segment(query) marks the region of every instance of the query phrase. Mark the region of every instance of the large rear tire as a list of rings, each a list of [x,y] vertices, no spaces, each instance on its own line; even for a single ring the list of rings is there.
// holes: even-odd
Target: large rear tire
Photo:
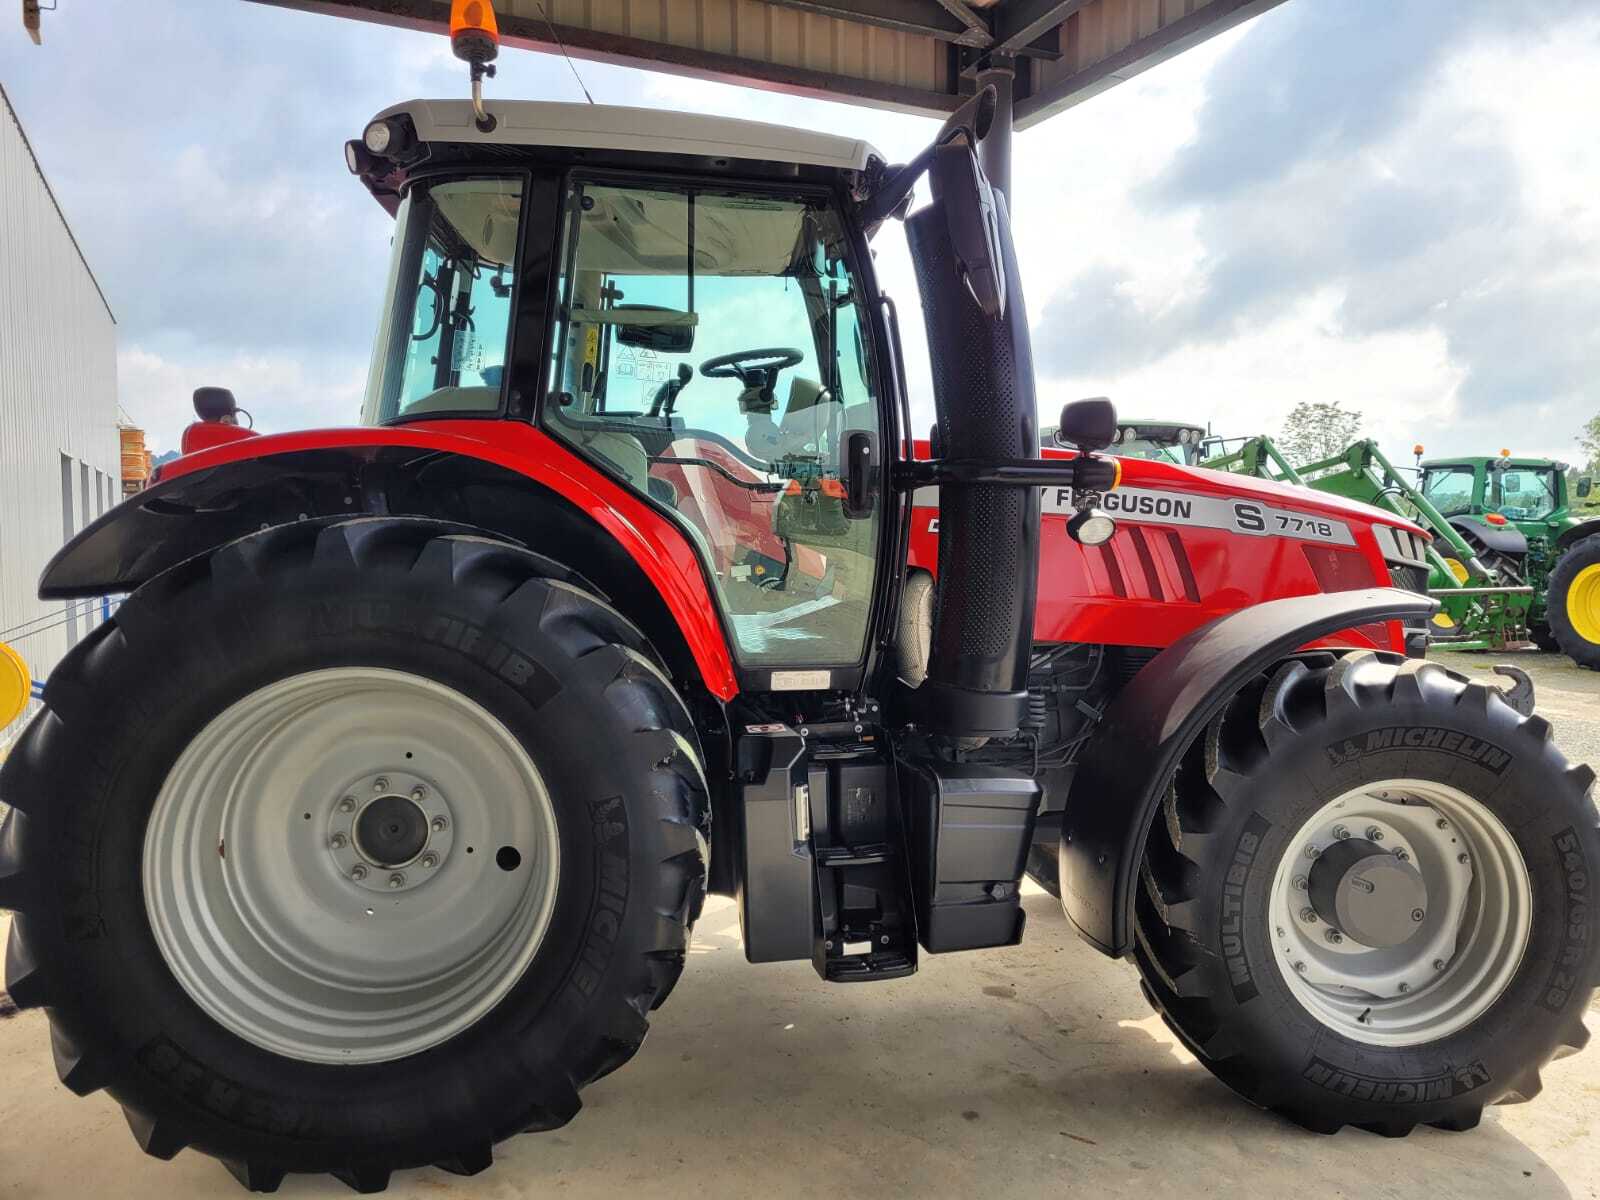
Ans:
[[[1244,691],[1185,758],[1149,842],[1137,906],[1135,958],[1148,996],[1175,1033],[1215,1075],[1246,1098],[1319,1133],[1350,1125],[1401,1136],[1420,1123],[1461,1130],[1475,1125],[1485,1104],[1529,1099],[1539,1091],[1545,1062],[1587,1043],[1583,1013],[1596,983],[1600,933],[1589,887],[1600,853],[1589,767],[1567,767],[1541,717],[1522,718],[1481,683],[1469,683],[1428,662],[1394,663],[1366,654],[1290,662]],[[1395,896],[1395,911],[1357,911],[1364,895]]]
[[[1581,667],[1600,671],[1600,534],[1585,538],[1568,547],[1551,572],[1547,588],[1546,609],[1551,632],[1559,648]]]
[[[178,567],[143,587],[64,661],[46,686],[45,705],[0,772],[0,794],[14,809],[0,831],[0,904],[16,910],[6,957],[7,986],[18,1006],[48,1008],[57,1071],[75,1093],[109,1088],[145,1151],[167,1159],[189,1146],[219,1158],[252,1190],[273,1191],[287,1172],[330,1172],[361,1192],[382,1190],[392,1170],[432,1164],[465,1175],[489,1166],[494,1143],[520,1131],[560,1127],[579,1110],[578,1089],[630,1059],[682,968],[690,929],[704,897],[709,807],[691,717],[638,631],[561,566],[526,551],[424,522],[374,519],[268,530]]]

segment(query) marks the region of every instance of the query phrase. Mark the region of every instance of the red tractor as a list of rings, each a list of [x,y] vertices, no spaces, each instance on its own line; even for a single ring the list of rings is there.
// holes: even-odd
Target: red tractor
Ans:
[[[184,457],[69,543],[42,577],[47,598],[132,593],[62,664],[0,776],[0,904],[15,911],[5,963],[11,1000],[48,1011],[59,1076],[77,1093],[109,1088],[146,1151],[166,1159],[188,1146],[222,1159],[247,1187],[271,1191],[288,1172],[329,1172],[367,1192],[401,1168],[485,1169],[497,1140],[569,1121],[584,1085],[626,1063],[676,981],[706,892],[736,896],[750,961],[809,959],[828,981],[886,982],[915,972],[920,954],[1005,946],[1024,936],[1020,881],[1031,870],[1091,946],[1136,961],[1147,995],[1185,1045],[1237,1093],[1313,1130],[1470,1128],[1488,1103],[1531,1098],[1547,1060],[1582,1043],[1598,938],[1586,884],[1600,855],[1589,769],[1566,764],[1542,719],[1420,657],[1432,600],[1387,585],[1423,564],[1424,534],[1396,517],[1312,492],[1103,453],[1116,431],[1109,403],[1068,405],[1057,451],[1039,455],[1027,321],[1003,203],[977,166],[988,95],[980,95],[911,163],[895,168],[858,140],[728,120],[563,104],[415,102],[384,111],[347,150],[349,164],[397,224],[362,427],[264,436],[239,427],[227,392],[203,391]],[[913,442],[894,307],[876,286],[868,239],[904,220],[927,321],[938,423],[932,447]],[[933,202],[909,212],[912,185],[927,174]]]

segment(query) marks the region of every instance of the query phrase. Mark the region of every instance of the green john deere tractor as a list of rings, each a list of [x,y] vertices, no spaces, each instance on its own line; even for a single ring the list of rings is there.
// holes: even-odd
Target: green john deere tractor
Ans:
[[[1529,617],[1530,636],[1542,649],[1563,651],[1582,667],[1600,670],[1600,511],[1575,511],[1594,495],[1592,479],[1580,478],[1569,496],[1567,465],[1548,459],[1512,457],[1504,451],[1498,456],[1442,459],[1420,462],[1419,490],[1457,533],[1503,580],[1527,583],[1534,591]]]

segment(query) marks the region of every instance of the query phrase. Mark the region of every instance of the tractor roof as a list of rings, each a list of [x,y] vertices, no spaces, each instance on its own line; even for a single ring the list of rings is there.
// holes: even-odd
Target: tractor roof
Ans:
[[[1528,468],[1549,468],[1566,469],[1566,465],[1551,459],[1518,457],[1503,458],[1497,455],[1491,456],[1461,456],[1457,457],[1425,460],[1421,465],[1424,469],[1434,468],[1459,467],[1475,469],[1486,464],[1502,463],[1506,466]]]
[[[418,100],[400,103],[376,115],[374,121],[403,114],[410,117],[420,142],[606,150],[807,165],[844,171],[864,171],[872,161],[884,162],[884,156],[860,139],[725,117],[687,114],[649,108],[532,101],[490,101],[485,106],[497,123],[490,133],[476,127],[472,105],[466,100]]]

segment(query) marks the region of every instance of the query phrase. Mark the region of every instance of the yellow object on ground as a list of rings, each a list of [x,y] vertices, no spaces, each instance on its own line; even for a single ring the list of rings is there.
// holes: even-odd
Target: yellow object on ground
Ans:
[[[23,713],[29,701],[32,681],[28,665],[19,653],[7,644],[0,642],[0,727],[8,725]]]
[[[1579,571],[1572,581],[1566,597],[1567,616],[1575,632],[1587,642],[1600,646],[1600,563],[1595,563]]]

